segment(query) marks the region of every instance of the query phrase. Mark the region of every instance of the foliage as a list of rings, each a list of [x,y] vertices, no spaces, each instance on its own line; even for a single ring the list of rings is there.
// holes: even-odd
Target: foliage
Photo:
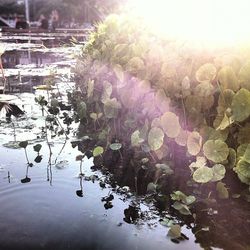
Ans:
[[[191,168],[192,180],[198,183],[221,182],[227,174],[236,174],[242,182],[250,185],[250,163],[248,147],[241,144],[250,145],[249,133],[250,109],[250,95],[249,80],[250,70],[248,58],[239,50],[236,56],[226,55],[217,51],[209,51],[205,53],[189,46],[151,34],[144,25],[142,21],[125,15],[109,15],[91,34],[79,57],[75,70],[78,80],[78,87],[82,95],[82,99],[85,103],[87,112],[98,114],[102,114],[98,119],[99,127],[95,133],[103,134],[105,128],[106,141],[112,150],[117,150],[112,141],[117,140],[121,146],[129,145],[135,152],[140,152],[144,158],[150,158],[159,165],[169,161],[174,173],[177,168],[183,168],[186,172]],[[175,153],[183,151],[183,155],[177,156],[181,158],[182,164],[178,165],[174,157]],[[218,193],[227,193],[220,183],[217,187]],[[151,190],[157,189],[153,181],[147,188]],[[187,204],[181,204],[181,209],[189,212]],[[96,116],[91,115],[94,122],[97,118]]]

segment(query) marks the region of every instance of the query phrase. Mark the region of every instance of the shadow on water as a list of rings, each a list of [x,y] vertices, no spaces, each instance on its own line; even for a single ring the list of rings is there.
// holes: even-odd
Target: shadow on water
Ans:
[[[181,216],[169,206],[169,201],[162,197],[151,194],[136,195],[133,186],[119,185],[110,172],[105,169],[100,169],[93,161],[92,154],[85,146],[86,138],[82,139],[76,138],[79,124],[74,122],[73,112],[67,101],[67,93],[75,85],[68,79],[55,83],[61,87],[50,91],[38,90],[34,93],[22,93],[18,95],[18,99],[26,114],[18,118],[11,117],[6,121],[4,115],[0,120],[0,202],[1,206],[0,215],[0,250],[6,250],[13,249],[17,250],[42,249],[50,250],[71,249],[77,250],[84,249],[114,249],[118,250],[133,249],[241,249],[249,249],[249,234],[250,216],[247,207],[237,199],[207,204],[198,201],[195,208],[196,213],[195,218],[191,216]],[[27,57],[27,51],[9,51],[5,56],[5,67],[10,68],[15,68],[17,64],[35,64],[35,68],[56,62],[62,58],[50,53],[33,52]],[[61,100],[59,108],[50,107],[50,113],[42,112],[43,103],[41,98],[37,103],[33,100],[41,94],[50,100],[55,96],[59,96]],[[171,240],[167,233],[171,224],[177,224],[181,226],[181,236]],[[42,75],[41,82],[35,79],[31,86],[40,84],[46,76]],[[32,73],[32,78],[38,76]],[[138,186],[141,191],[144,188]],[[63,76],[59,74],[58,79]]]

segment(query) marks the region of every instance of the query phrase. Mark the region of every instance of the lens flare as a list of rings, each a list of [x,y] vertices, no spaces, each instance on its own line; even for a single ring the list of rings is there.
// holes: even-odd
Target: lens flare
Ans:
[[[172,38],[179,38],[195,42],[201,42],[207,44],[219,46],[220,45],[232,45],[250,41],[250,27],[249,29],[250,17],[249,13],[250,5],[250,0],[189,0],[131,0],[130,5],[133,9],[132,13],[143,18],[149,27],[150,27],[156,32]]]

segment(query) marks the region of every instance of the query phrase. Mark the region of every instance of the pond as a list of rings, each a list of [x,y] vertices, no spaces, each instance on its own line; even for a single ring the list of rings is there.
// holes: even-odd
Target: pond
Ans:
[[[186,221],[175,213],[158,209],[149,195],[136,196],[128,186],[120,187],[115,181],[111,181],[111,174],[106,171],[97,170],[94,166],[93,159],[86,156],[74,144],[84,139],[77,137],[79,124],[74,121],[67,126],[67,117],[63,112],[72,115],[73,111],[67,110],[60,113],[55,119],[49,120],[47,112],[43,117],[41,107],[35,100],[35,97],[44,96],[49,99],[56,95],[60,102],[67,106],[68,102],[67,93],[74,89],[73,74],[69,71],[75,62],[71,54],[77,50],[74,46],[46,48],[35,43],[17,44],[11,42],[5,44],[7,50],[3,58],[6,75],[10,83],[9,92],[18,92],[12,102],[24,110],[25,114],[18,118],[12,116],[10,121],[1,113],[0,142],[0,249],[27,249],[72,249],[76,250],[85,249],[185,249],[245,249],[249,242],[247,236],[249,232],[250,218],[248,212],[241,214],[241,202],[229,201],[223,207],[214,205],[214,209],[206,210],[197,215],[197,221]],[[179,240],[174,240],[167,236],[171,222],[181,224],[181,236]],[[52,70],[56,88],[48,91],[36,86],[46,84],[46,79],[51,77]],[[212,225],[216,220],[221,220],[221,224],[211,233]],[[232,218],[233,226],[226,227],[232,215],[239,218]],[[23,89],[17,87],[23,82],[27,82],[27,88]],[[28,145],[18,145],[22,141],[28,141]],[[240,228],[243,219],[246,226]],[[232,214],[226,212],[233,208]]]

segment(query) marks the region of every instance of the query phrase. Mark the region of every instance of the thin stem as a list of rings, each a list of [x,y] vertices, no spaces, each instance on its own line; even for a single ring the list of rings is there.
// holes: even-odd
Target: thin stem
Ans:
[[[24,148],[25,152],[26,159],[28,164],[29,164],[29,161],[26,148]]]

